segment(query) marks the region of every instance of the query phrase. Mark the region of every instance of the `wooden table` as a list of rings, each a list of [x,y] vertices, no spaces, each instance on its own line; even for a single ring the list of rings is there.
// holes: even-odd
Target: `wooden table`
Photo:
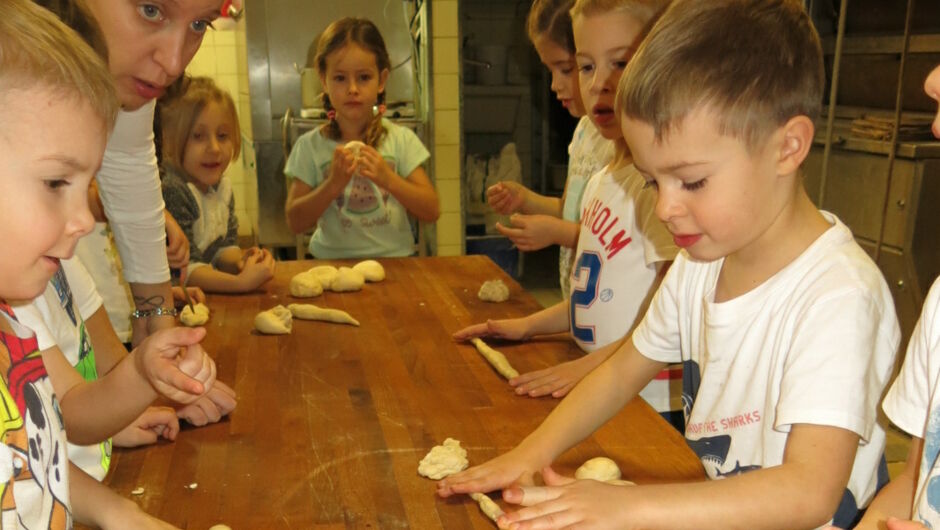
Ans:
[[[535,301],[486,257],[470,256],[449,258],[413,258],[382,260],[388,279],[353,293],[327,293],[305,302],[346,310],[363,324],[359,327],[295,320],[290,336],[264,336],[250,330],[257,311],[296,301],[287,294],[290,277],[320,262],[278,262],[277,276],[262,293],[237,296],[210,295],[211,317],[204,346],[217,361],[219,377],[238,391],[239,405],[227,420],[203,428],[183,430],[176,441],[134,450],[116,450],[108,482],[118,493],[136,499],[146,511],[183,528],[204,530],[220,521],[236,529],[387,528],[495,528],[466,495],[444,500],[436,498],[434,482],[416,474],[418,462],[430,449],[451,436],[467,447],[471,464],[479,464],[513,447],[550,412],[558,400],[518,397],[471,345],[454,343],[450,334],[463,326],[490,318],[522,316],[540,308]],[[699,461],[676,432],[643,402],[636,399],[608,424],[557,460],[557,469],[568,474],[590,457],[605,455],[617,461],[627,479],[640,483],[700,479],[703,475]],[[495,344],[522,373],[576,357],[578,348],[562,336],[528,343]],[[511,300],[500,304],[482,303],[475,293],[484,280],[500,278],[510,286]],[[141,496],[130,495],[137,486],[145,489]]]

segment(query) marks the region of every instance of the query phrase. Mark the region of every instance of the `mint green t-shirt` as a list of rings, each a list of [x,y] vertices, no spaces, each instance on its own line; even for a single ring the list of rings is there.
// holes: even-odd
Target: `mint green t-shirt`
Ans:
[[[406,209],[394,197],[367,178],[354,175],[341,195],[334,200],[321,216],[309,245],[309,252],[317,258],[328,259],[374,257],[400,257],[414,254],[414,238]],[[314,189],[326,180],[337,142],[325,136],[318,128],[301,135],[294,145],[285,166],[285,174],[290,178],[297,178]],[[393,171],[403,179],[429,159],[429,153],[418,137],[409,129],[383,119],[387,133],[378,150]]]

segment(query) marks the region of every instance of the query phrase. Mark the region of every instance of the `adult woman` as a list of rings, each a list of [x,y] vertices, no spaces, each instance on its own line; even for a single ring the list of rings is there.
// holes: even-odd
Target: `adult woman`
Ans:
[[[110,139],[96,180],[104,214],[110,223],[122,261],[124,278],[130,286],[135,306],[134,338],[136,342],[155,330],[175,325],[169,266],[182,267],[188,262],[188,243],[176,223],[165,213],[153,140],[153,120],[155,101],[181,75],[201,44],[205,32],[219,13],[222,0],[37,0],[84,36],[100,54],[106,56],[122,108]],[[180,411],[180,416],[197,425],[216,420],[235,407],[234,393],[224,385],[217,384],[206,398]]]

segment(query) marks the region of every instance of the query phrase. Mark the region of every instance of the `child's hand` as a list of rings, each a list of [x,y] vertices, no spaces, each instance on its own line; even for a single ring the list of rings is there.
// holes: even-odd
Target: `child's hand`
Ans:
[[[155,443],[161,436],[168,440],[174,440],[179,431],[179,423],[175,411],[168,407],[148,407],[141,415],[128,426],[113,436],[113,445],[120,447],[136,447]]]
[[[364,177],[369,179],[381,188],[387,190],[391,179],[396,175],[382,156],[377,150],[370,146],[366,145],[360,149],[359,170],[359,174]]]
[[[555,398],[562,398],[582,379],[598,365],[587,356],[586,356],[544,369],[519,375],[509,380],[509,384],[514,387],[516,395],[527,395],[531,397],[541,397],[549,394]]]
[[[638,492],[640,487],[627,487],[612,485],[594,480],[578,480],[562,476],[554,472],[549,466],[541,470],[546,487],[527,486],[511,488],[503,492],[504,501],[525,507],[501,516],[497,522],[500,528],[515,528],[522,523],[518,528],[554,529],[559,528],[599,529],[616,528],[639,528],[644,527],[640,521],[634,519],[635,514],[624,503],[625,497]]]
[[[330,172],[327,180],[334,188],[338,193],[342,193],[348,183],[352,177],[356,170],[355,156],[341,145],[335,148],[333,157],[330,168]]]
[[[514,485],[533,485],[533,475],[542,465],[529,459],[518,448],[514,449],[487,462],[447,477],[437,483],[437,494],[445,498],[455,494],[478,492],[484,493]]]
[[[194,303],[205,303],[207,297],[200,287],[185,287],[186,291]],[[172,292],[175,304],[185,305],[187,302],[185,295],[183,293],[183,288],[179,286],[172,286]]]
[[[490,186],[487,190],[487,202],[492,209],[497,213],[503,215],[509,215],[515,213],[520,210],[525,203],[528,190],[519,183],[511,181],[505,181]]]
[[[182,269],[188,266],[190,253],[190,244],[183,230],[169,212],[165,210],[165,228],[167,236],[167,251],[168,263],[171,268]]]
[[[890,516],[886,521],[887,530],[927,530],[927,527],[918,522],[907,520],[901,520]]]
[[[102,530],[123,530],[131,528],[138,530],[179,530],[179,528],[160,520],[144,512],[135,502],[122,498],[119,506],[113,506],[108,518],[108,522],[102,525]]]
[[[210,389],[215,381],[216,370],[214,361],[208,356],[199,343],[205,336],[205,328],[193,328],[176,327],[157,331],[145,339],[132,353],[138,372],[144,376],[158,393],[174,401],[185,403],[193,402]]]
[[[207,393],[193,403],[177,409],[175,413],[178,417],[195,426],[203,426],[209,423],[215,423],[234,409],[237,403],[235,391],[225,384],[217,380]]]
[[[272,254],[266,249],[259,250],[253,249],[249,249],[245,254],[244,263],[238,275],[242,283],[242,287],[246,290],[251,290],[255,289],[267,281],[273,278],[275,270],[275,261]]]
[[[481,338],[486,337],[497,338],[509,340],[526,340],[530,337],[527,324],[523,318],[516,319],[496,320],[489,320],[485,323],[472,325],[460,330],[453,334],[453,338],[458,341],[463,341],[479,337]]]
[[[496,224],[496,229],[503,235],[509,238],[519,250],[527,251],[539,250],[555,243],[561,229],[558,218],[541,214],[534,215],[514,214],[510,217],[511,227],[506,227],[499,223]]]

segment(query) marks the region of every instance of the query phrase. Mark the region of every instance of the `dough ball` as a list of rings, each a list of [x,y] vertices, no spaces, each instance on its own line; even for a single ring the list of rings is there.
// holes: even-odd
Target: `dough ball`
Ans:
[[[227,525],[221,524],[217,524],[209,528],[209,530],[233,530]]]
[[[360,272],[368,282],[378,282],[385,279],[385,271],[383,266],[378,261],[372,260],[366,260],[356,264],[353,268],[353,270]]]
[[[501,279],[485,281],[478,292],[478,296],[481,300],[491,302],[503,302],[509,299],[509,288]]]
[[[592,479],[603,482],[620,479],[622,475],[620,470],[616,463],[609,458],[603,457],[596,457],[587,461],[576,470],[575,477],[578,479]]]
[[[196,303],[191,309],[189,304],[185,305],[180,314],[180,320],[182,324],[191,327],[200,326],[204,324],[208,321],[210,312],[208,307],[202,303]]]
[[[316,276],[324,290],[332,288],[332,283],[338,275],[338,268],[328,265],[322,265],[311,268],[308,272]]]
[[[419,463],[418,472],[421,475],[434,480],[438,480],[452,474],[467,468],[468,464],[467,454],[466,450],[461,447],[459,441],[451,438],[447,438],[442,445],[435,446],[431,450]]]
[[[316,297],[323,293],[323,287],[316,275],[308,271],[293,276],[289,285],[289,291],[292,296],[300,298]]]
[[[352,153],[357,162],[359,158],[361,149],[367,145],[360,141],[355,140],[348,142],[344,145],[344,149]]]
[[[331,285],[331,290],[335,292],[341,292],[358,291],[362,289],[365,282],[365,278],[363,274],[349,267],[341,267],[335,279]]]
[[[292,325],[292,315],[289,309],[282,305],[278,305],[271,309],[257,314],[254,321],[255,329],[264,334],[290,334]]]

